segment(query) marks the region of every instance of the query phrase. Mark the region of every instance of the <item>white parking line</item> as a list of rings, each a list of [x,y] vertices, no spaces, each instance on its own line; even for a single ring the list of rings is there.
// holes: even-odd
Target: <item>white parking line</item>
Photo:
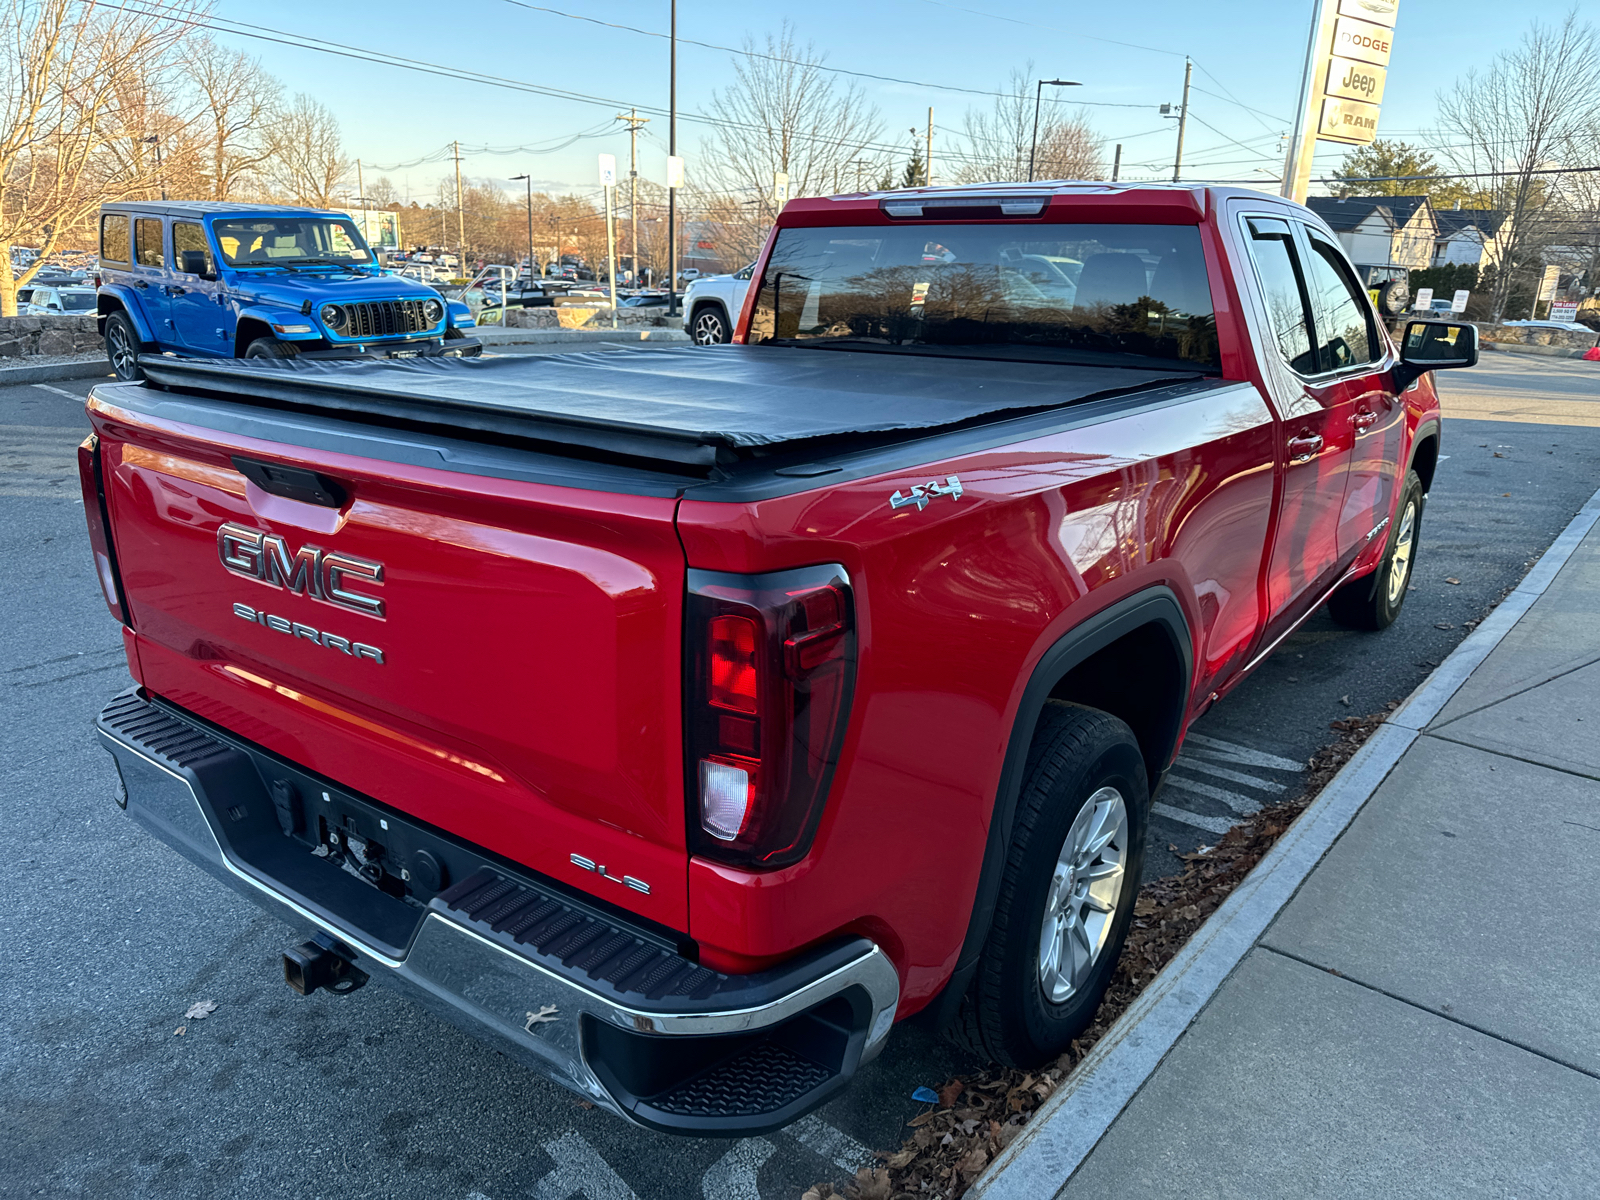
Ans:
[[[636,1195],[588,1142],[579,1135],[570,1131],[543,1144],[543,1149],[557,1165],[536,1183],[530,1195],[531,1200],[568,1200],[576,1194],[588,1200],[638,1200]]]
[[[1280,782],[1262,779],[1215,765],[1195,757],[1182,754],[1173,765],[1246,786],[1273,793],[1283,793],[1286,789],[1286,785]]]
[[[873,1153],[853,1138],[812,1114],[790,1125],[784,1131],[821,1156],[830,1160],[843,1170],[853,1173],[863,1166],[871,1165],[875,1160]]]
[[[1261,808],[1260,802],[1251,797],[1232,791],[1218,788],[1173,774],[1169,774],[1165,786],[1178,789],[1203,797],[1221,802],[1241,816],[1252,814]]]
[[[1224,834],[1236,823],[1228,819],[1208,817],[1188,812],[1157,801],[1151,807],[1152,814],[1161,816],[1217,834]]]
[[[701,1189],[704,1200],[761,1200],[758,1179],[759,1170],[777,1149],[763,1138],[747,1138],[739,1141],[704,1174]]]
[[[34,384],[30,386],[70,399],[81,404],[85,398],[69,391],[60,388],[45,384]]]
[[[1303,772],[1306,766],[1302,763],[1219,739],[1189,732],[1184,741],[1185,750],[1194,749],[1211,757],[1246,765],[1286,771]]]

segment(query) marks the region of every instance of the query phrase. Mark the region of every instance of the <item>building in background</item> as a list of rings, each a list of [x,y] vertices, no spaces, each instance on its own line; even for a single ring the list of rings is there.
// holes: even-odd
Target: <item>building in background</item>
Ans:
[[[1438,239],[1435,243],[1432,266],[1469,265],[1487,269],[1495,267],[1499,261],[1510,229],[1506,213],[1498,210],[1458,209],[1437,210]]]
[[[1345,251],[1369,287],[1394,278],[1404,278],[1407,271],[1424,269],[1432,265],[1440,231],[1437,216],[1427,196],[1309,197],[1306,204],[1333,229]]]

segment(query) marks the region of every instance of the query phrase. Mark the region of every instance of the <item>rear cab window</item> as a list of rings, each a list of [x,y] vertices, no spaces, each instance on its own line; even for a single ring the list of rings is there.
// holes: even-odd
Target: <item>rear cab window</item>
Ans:
[[[968,356],[1221,371],[1214,310],[1198,227],[1187,225],[1079,224],[920,224],[895,227],[789,228],[780,230],[759,285],[748,338],[751,343],[859,350],[895,350]]]
[[[125,214],[102,214],[101,223],[100,254],[102,259],[108,262],[124,265],[131,264],[130,218]]]

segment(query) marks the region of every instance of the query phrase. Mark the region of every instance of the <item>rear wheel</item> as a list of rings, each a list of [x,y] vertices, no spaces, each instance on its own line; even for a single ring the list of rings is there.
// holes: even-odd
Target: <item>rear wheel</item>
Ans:
[[[1142,753],[1131,730],[1119,719],[1098,710],[1052,701],[1041,716],[1030,751],[993,923],[976,974],[952,1034],[970,1049],[1013,1067],[1034,1068],[1058,1055],[1091,1023],[1111,980],[1130,924],[1142,863],[1148,807],[1148,786]]]
[[[1403,606],[1417,549],[1424,500],[1421,480],[1415,471],[1408,471],[1389,534],[1384,556],[1376,572],[1343,586],[1329,598],[1328,608],[1335,622],[1348,628],[1375,631],[1387,628],[1398,616]]]
[[[270,359],[285,360],[297,357],[298,349],[291,343],[272,337],[260,337],[250,343],[246,349],[244,356],[247,359]]]
[[[125,313],[118,311],[108,315],[105,330],[105,344],[108,360],[117,378],[124,381],[137,381],[143,379],[144,373],[138,365],[141,344],[134,326]]]
[[[731,339],[731,333],[727,317],[720,305],[708,304],[696,310],[691,320],[691,338],[698,345],[726,344]]]

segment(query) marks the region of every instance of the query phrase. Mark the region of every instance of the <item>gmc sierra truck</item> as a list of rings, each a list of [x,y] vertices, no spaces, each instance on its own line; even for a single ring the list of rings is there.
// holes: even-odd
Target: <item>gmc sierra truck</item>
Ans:
[[[96,386],[80,461],[94,560],[137,686],[111,700],[98,721],[128,815],[212,874],[307,933],[284,957],[285,977],[301,993],[385,980],[606,1109],[654,1129],[725,1136],[778,1128],[837,1092],[914,1013],[1006,1064],[1047,1062],[1087,1025],[1102,998],[1131,919],[1152,798],[1189,725],[1323,603],[1345,625],[1380,631],[1401,612],[1441,438],[1432,370],[1477,360],[1472,326],[1416,320],[1393,342],[1329,229],[1304,207],[1244,190],[1053,183],[898,191],[789,202],[757,263],[732,344],[518,359],[276,362],[142,358],[143,382]]]

